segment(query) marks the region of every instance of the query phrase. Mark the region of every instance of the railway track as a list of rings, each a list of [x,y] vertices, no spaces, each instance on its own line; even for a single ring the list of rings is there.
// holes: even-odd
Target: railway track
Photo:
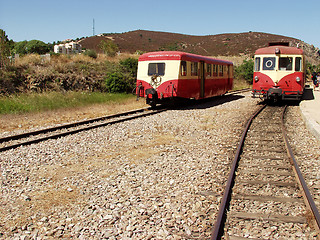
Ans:
[[[56,126],[39,130],[32,131],[20,134],[13,135],[0,138],[0,152],[6,151],[12,149],[25,145],[29,145],[50,139],[54,139],[65,136],[77,133],[83,131],[88,130],[99,127],[120,122],[154,114],[167,110],[166,109],[160,108],[150,109],[152,108],[143,108],[121,113],[95,118],[90,119]],[[230,91],[227,95],[245,92],[251,89],[242,89],[240,90]]]
[[[68,124],[61,125],[49,128],[33,131],[15,135],[0,138],[0,152],[6,151],[12,149],[22,146],[37,143],[51,139],[57,139],[57,138],[96,128],[125,121],[146,116],[159,113],[167,110],[163,108],[159,109],[142,108],[130,111],[112,115],[80,121]]]
[[[319,239],[320,216],[296,162],[287,139],[283,123],[284,114],[286,107],[263,106],[249,119],[245,130],[242,136],[234,159],[221,203],[217,219],[210,239],[245,239],[249,238],[258,239]]]

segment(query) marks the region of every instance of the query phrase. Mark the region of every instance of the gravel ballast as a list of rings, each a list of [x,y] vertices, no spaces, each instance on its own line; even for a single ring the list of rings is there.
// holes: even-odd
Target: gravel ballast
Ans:
[[[258,108],[256,99],[250,98],[250,92],[242,95],[227,96],[183,110],[170,110],[159,114],[88,131],[65,137],[8,151],[1,154],[1,174],[0,238],[7,239],[48,239],[65,238],[90,239],[204,239],[210,236],[235,150],[248,116]]]

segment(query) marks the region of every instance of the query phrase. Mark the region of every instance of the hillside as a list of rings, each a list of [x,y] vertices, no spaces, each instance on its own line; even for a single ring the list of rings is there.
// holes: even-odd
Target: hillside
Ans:
[[[302,41],[294,38],[279,35],[257,32],[233,33],[202,36],[196,36],[173,33],[141,30],[137,30],[123,33],[103,34],[103,36],[95,36],[82,39],[80,43],[84,48],[96,50],[98,52],[102,52],[98,45],[103,40],[113,40],[118,46],[120,51],[123,52],[135,53],[137,51],[150,52],[148,51],[171,50],[179,50],[192,53],[209,56],[246,56],[251,57],[256,49],[267,46],[269,42],[289,42],[291,46],[297,46],[297,44],[304,49],[306,54],[311,61],[319,61],[318,49],[313,46]]]

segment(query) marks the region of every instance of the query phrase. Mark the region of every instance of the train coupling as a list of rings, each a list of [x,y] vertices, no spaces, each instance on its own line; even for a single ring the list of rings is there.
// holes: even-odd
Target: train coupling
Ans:
[[[153,88],[150,88],[145,90],[146,98],[146,103],[152,106],[156,106],[156,105],[158,101],[158,95],[157,91]]]

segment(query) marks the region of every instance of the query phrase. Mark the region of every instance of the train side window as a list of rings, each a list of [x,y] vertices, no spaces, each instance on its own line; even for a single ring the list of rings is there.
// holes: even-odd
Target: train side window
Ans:
[[[185,61],[181,61],[181,76],[187,76],[187,62]]]
[[[191,75],[193,76],[197,76],[198,74],[198,62],[191,62]]]
[[[293,59],[292,57],[280,57],[279,60],[279,70],[287,71],[291,71],[293,66],[292,67]]]
[[[263,70],[274,70],[275,68],[276,58],[274,57],[264,57],[263,60]]]
[[[260,59],[261,61],[260,57],[256,57],[255,60],[254,67],[254,71],[260,71]]]
[[[223,65],[219,65],[219,76],[223,76],[224,71],[223,70]]]
[[[207,64],[207,76],[210,76],[208,77],[212,76],[212,65],[211,64]]]
[[[226,75],[227,77],[228,75],[228,66],[226,64],[224,67],[224,71]]]
[[[156,75],[163,76],[165,75],[165,63],[149,63],[148,68],[148,76]]]
[[[217,72],[218,74],[218,69],[217,65],[214,64],[213,67],[213,76],[218,76],[218,75]]]
[[[302,62],[302,58],[300,57],[296,57],[295,60],[295,71],[301,71],[302,69],[301,70]]]

